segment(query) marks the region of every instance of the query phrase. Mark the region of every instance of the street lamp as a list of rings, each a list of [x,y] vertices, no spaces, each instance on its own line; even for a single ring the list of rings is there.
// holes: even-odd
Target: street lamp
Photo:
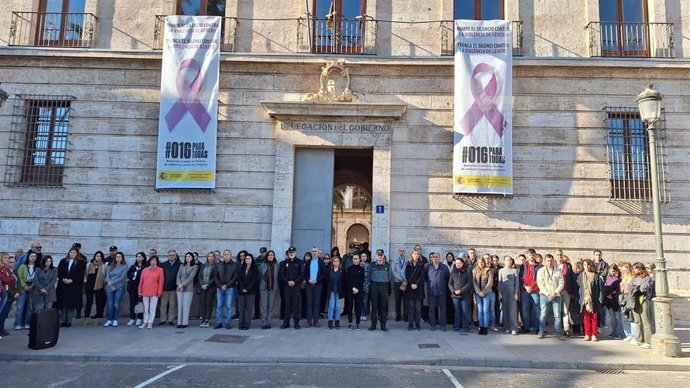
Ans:
[[[656,296],[654,300],[654,314],[656,321],[656,330],[651,340],[652,351],[657,354],[661,354],[668,357],[675,357],[680,356],[681,352],[680,340],[674,334],[674,326],[671,308],[672,300],[669,296],[666,262],[663,253],[662,223],[661,222],[659,192],[656,147],[656,125],[661,117],[661,101],[663,97],[659,92],[653,89],[651,84],[637,96],[636,101],[639,107],[641,119],[646,123],[649,141],[649,148],[654,222],[656,246],[656,257],[655,282]]]

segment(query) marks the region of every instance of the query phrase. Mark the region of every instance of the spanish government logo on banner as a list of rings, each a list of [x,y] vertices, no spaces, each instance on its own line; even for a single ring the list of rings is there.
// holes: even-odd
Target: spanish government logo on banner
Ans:
[[[165,22],[162,67],[157,159],[156,189],[215,189],[217,126],[221,18],[216,16],[167,16]]]
[[[494,194],[513,195],[512,165],[512,21],[494,20],[489,21],[455,20],[454,94],[454,139],[453,162],[453,194]]]

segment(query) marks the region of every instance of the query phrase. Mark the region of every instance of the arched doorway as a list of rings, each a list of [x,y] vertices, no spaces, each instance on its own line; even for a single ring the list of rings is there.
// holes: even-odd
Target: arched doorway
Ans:
[[[351,243],[361,246],[364,242],[368,242],[370,239],[370,233],[368,228],[364,225],[359,223],[355,223],[348,228],[346,236],[347,246]]]
[[[370,242],[371,238],[371,214],[372,202],[370,192],[364,187],[358,184],[341,184],[333,189],[332,242],[333,246],[337,246],[341,252],[347,252],[349,244],[354,242],[355,244],[360,245],[364,242]]]

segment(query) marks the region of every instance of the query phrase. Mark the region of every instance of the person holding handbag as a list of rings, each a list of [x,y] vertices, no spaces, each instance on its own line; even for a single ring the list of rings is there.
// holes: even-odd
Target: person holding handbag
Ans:
[[[141,307],[142,299],[138,292],[138,286],[140,281],[141,273],[146,266],[146,254],[143,252],[138,252],[135,257],[135,263],[131,265],[127,273],[128,282],[127,289],[129,296],[129,301],[130,319],[126,326],[132,326],[134,325],[139,326],[142,324],[143,312],[143,308],[140,312],[136,312],[137,306]]]

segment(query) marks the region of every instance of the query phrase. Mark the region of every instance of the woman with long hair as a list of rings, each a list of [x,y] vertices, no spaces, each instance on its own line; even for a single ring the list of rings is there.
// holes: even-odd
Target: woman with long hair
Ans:
[[[498,290],[501,301],[501,306],[503,325],[506,333],[510,333],[512,335],[516,335],[518,330],[517,315],[517,303],[519,296],[519,285],[518,272],[514,260],[511,256],[504,256],[504,267],[498,271]]]
[[[86,297],[86,302],[84,312],[85,324],[88,325],[87,317],[94,321],[96,325],[100,325],[100,321],[104,316],[104,312],[106,304],[105,281],[105,268],[107,265],[104,260],[105,257],[103,251],[97,251],[94,255],[87,268],[86,282],[84,286]],[[95,298],[96,312],[91,316],[91,310],[94,303]]]
[[[635,276],[633,266],[628,262],[624,261],[620,261],[617,265],[621,274],[620,291],[623,296],[621,301],[621,310],[623,331],[625,336],[624,341],[632,341],[637,335],[637,328],[634,322],[633,309],[634,311],[634,302],[633,297],[630,293],[630,288],[628,287],[632,282]]]
[[[446,300],[447,322],[450,325],[454,325],[455,311],[454,303],[452,296],[452,292],[446,292]],[[450,251],[445,254],[445,261],[442,263],[445,264],[451,273],[455,264],[455,255]]]
[[[271,327],[273,313],[276,299],[279,293],[279,275],[278,270],[279,266],[274,250],[268,250],[265,261],[260,266],[260,275],[259,287],[261,311],[262,329],[270,329]]]
[[[365,321],[367,320],[370,307],[370,291],[371,285],[369,280],[370,278],[371,263],[369,262],[369,258],[365,252],[361,252],[359,256],[360,256],[360,266],[364,267],[365,277],[365,281],[363,291],[363,298],[360,321]]]
[[[329,296],[326,287],[322,287],[321,292],[319,310],[319,317],[322,318],[326,317],[327,313],[328,301]],[[323,260],[322,258],[323,263],[326,273],[331,270],[332,266],[332,258],[328,255],[324,255]],[[333,247],[336,249],[337,251],[337,247]],[[338,259],[340,257],[338,253]],[[342,258],[341,263],[342,265]]]
[[[360,264],[360,258],[358,254],[354,254],[352,257],[353,265],[345,269],[345,308],[348,318],[348,330],[352,330],[353,309],[354,307],[356,330],[360,330],[359,325],[360,325],[362,301],[363,297],[363,290],[365,278],[364,268]],[[339,262],[341,257],[336,257]]]
[[[238,302],[238,312],[239,316],[238,323],[239,330],[248,330],[251,324],[252,310],[258,287],[258,269],[255,263],[252,253],[246,253],[238,274],[237,288]]]
[[[345,275],[344,277],[340,258],[336,257],[333,261],[330,269],[327,274],[326,288],[328,292],[329,298],[327,313],[328,326],[330,330],[334,328],[339,329],[340,314],[341,310],[340,305],[340,300],[345,294]],[[353,266],[355,266],[354,259],[353,260]]]
[[[197,274],[198,269],[193,252],[186,252],[184,258],[184,263],[180,267],[178,271],[176,282],[177,287],[176,292],[178,311],[178,317],[177,328],[187,328],[189,319],[191,305],[194,293],[194,280]]]
[[[17,272],[18,276],[19,288],[20,294],[17,303],[17,307],[15,315],[15,330],[29,329],[30,316],[32,311],[33,300],[34,279],[36,272],[40,263],[37,263],[38,255],[34,251],[29,251],[26,260],[19,268]]]
[[[44,255],[42,261],[42,263],[35,276],[33,294],[33,305],[34,311],[38,311],[51,308],[53,303],[56,299],[56,294],[55,285],[57,278],[57,270],[53,265],[53,260],[51,255]]]
[[[407,282],[407,286],[404,292],[404,298],[407,304],[408,318],[408,331],[420,330],[421,312],[421,305],[424,298],[424,265],[421,261],[421,256],[419,250],[413,250],[411,254],[408,262],[405,267],[405,279]]]
[[[477,264],[473,270],[472,276],[473,278],[473,285],[475,292],[475,297],[478,306],[479,322],[479,335],[486,335],[488,332],[492,311],[491,312],[492,300],[496,297],[492,291],[493,279],[493,269],[490,265],[490,255],[484,255],[481,259],[477,260]]]
[[[608,273],[604,282],[604,296],[603,305],[607,310],[611,325],[612,332],[609,335],[610,338],[617,339],[623,339],[624,335],[621,311],[619,301],[621,277],[621,273],[616,263],[609,265]]]
[[[163,292],[164,276],[163,270],[159,265],[159,261],[158,256],[152,255],[149,259],[148,266],[141,272],[141,279],[139,283],[138,294],[142,296],[144,308],[143,323],[138,327],[141,329],[151,329],[155,318],[157,303]]]
[[[57,306],[61,311],[62,327],[71,327],[72,315],[75,309],[80,308],[82,297],[82,289],[86,266],[84,261],[78,259],[79,251],[75,248],[71,248],[66,256],[62,259],[58,265],[58,285],[56,290],[57,298]]]
[[[653,279],[649,275],[644,264],[640,262],[636,262],[633,266],[635,276],[629,287],[635,302],[635,306],[633,312],[634,321],[637,327],[637,335],[633,343],[638,345],[642,348],[647,349],[651,349],[651,342],[653,322],[652,321],[651,306],[654,289]]]
[[[120,309],[121,301],[124,295],[128,269],[124,254],[118,250],[114,259],[107,268],[105,274],[105,289],[107,302],[106,317],[106,321],[103,327],[117,327],[120,314]]]
[[[131,265],[127,273],[128,282],[127,289],[129,296],[129,305],[130,319],[126,326],[134,326],[132,325],[140,326],[142,323],[143,313],[135,313],[135,308],[138,303],[142,302],[141,296],[138,292],[138,287],[143,269],[147,266],[147,260],[145,252],[138,252],[135,256],[135,263]]]
[[[10,335],[4,328],[6,319],[8,316],[13,303],[19,298],[17,279],[13,271],[15,267],[16,263],[15,257],[5,252],[0,252],[0,286],[2,287],[2,291],[0,294],[0,337]]]
[[[592,260],[586,259],[583,263],[583,271],[578,274],[579,296],[580,308],[584,318],[584,341],[598,341],[597,336],[597,328],[598,314],[597,312],[601,310],[603,298],[603,281],[598,275],[598,271],[597,267]]]
[[[450,273],[448,285],[449,291],[454,304],[454,318],[453,331],[465,335],[470,334],[470,324],[472,312],[470,310],[473,285],[471,272],[465,265],[465,260],[460,256],[454,257],[454,263]]]
[[[216,260],[214,252],[212,251],[207,254],[206,262],[199,264],[199,267],[197,275],[198,280],[195,285],[196,293],[200,296],[198,297],[199,307],[199,314],[201,318],[201,323],[199,327],[204,328],[210,327],[209,323],[214,306],[217,287],[214,280],[216,271]]]

